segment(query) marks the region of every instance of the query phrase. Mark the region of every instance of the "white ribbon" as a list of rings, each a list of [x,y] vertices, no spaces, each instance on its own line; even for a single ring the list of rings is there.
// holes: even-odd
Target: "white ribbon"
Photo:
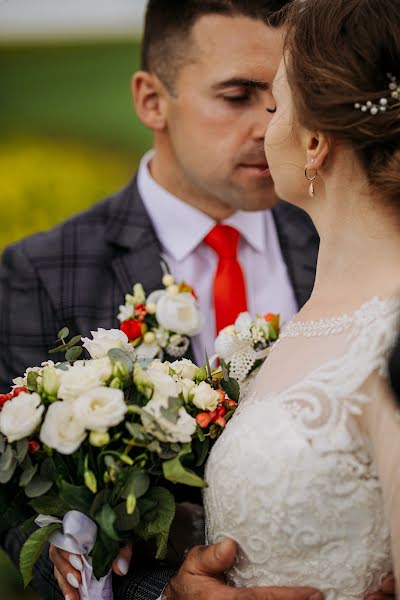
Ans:
[[[82,582],[78,589],[81,600],[113,600],[112,581],[112,571],[98,580],[94,577],[91,558],[88,556],[95,544],[97,533],[97,526],[89,517],[78,511],[70,511],[65,514],[63,520],[52,516],[44,515],[39,515],[34,522],[40,527],[45,527],[56,522],[62,524],[62,531],[55,531],[49,538],[49,542],[58,548],[74,554],[80,555],[83,566],[81,573],[82,578]]]

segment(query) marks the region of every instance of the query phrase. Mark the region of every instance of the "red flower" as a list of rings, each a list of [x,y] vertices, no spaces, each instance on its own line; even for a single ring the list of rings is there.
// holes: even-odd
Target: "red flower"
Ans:
[[[278,314],[269,313],[264,316],[265,321],[271,324],[274,329],[276,334],[279,335],[280,329],[280,315]]]
[[[197,414],[195,418],[199,426],[203,429],[207,428],[209,425],[211,421],[209,414],[210,413],[202,412],[198,414]]]
[[[121,324],[120,328],[127,336],[130,341],[134,341],[143,336],[143,324],[141,321],[132,319],[126,321]]]
[[[7,394],[0,394],[0,411],[1,411],[5,403],[12,399],[13,398],[13,394],[11,393]]]
[[[30,440],[28,443],[28,452],[32,454],[37,452],[40,448],[40,444],[35,440]]]
[[[224,417],[226,413],[227,412],[225,407],[221,405],[219,406],[218,406],[215,412],[216,412],[216,414],[217,418],[222,417]]]
[[[28,389],[25,387],[17,387],[11,392],[13,397],[17,397],[20,393],[25,392],[23,393],[28,393]]]

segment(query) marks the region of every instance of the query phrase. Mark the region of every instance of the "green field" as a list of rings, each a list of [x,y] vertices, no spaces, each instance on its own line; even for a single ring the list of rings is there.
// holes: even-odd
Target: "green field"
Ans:
[[[0,104],[0,252],[5,245],[33,232],[45,229],[86,207],[126,183],[133,173],[144,150],[151,145],[151,137],[135,116],[130,97],[130,77],[139,64],[139,47],[137,42],[102,43],[98,42],[52,46],[0,47],[0,79],[1,83]],[[16,572],[0,551],[0,599],[5,600],[31,600],[32,595],[22,592]]]

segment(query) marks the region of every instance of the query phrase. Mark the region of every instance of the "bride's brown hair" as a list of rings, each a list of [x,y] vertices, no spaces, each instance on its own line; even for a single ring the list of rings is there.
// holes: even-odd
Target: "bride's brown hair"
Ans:
[[[400,107],[373,115],[369,112],[362,112],[353,106],[357,103],[364,104],[368,101],[379,103],[380,97],[390,98],[388,73],[395,75],[400,85],[400,0],[293,0],[288,13],[288,31],[286,39],[286,51],[287,73],[298,121],[307,129],[321,131],[333,137],[344,139],[355,149],[368,175],[371,185],[378,189],[383,197],[396,202],[400,202]]]

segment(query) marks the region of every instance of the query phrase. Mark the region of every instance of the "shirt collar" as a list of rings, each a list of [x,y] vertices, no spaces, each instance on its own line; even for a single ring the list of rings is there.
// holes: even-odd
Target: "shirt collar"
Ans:
[[[149,168],[149,163],[154,154],[153,150],[144,154],[139,167],[137,181],[139,191],[146,209],[150,217],[163,250],[177,261],[182,261],[193,252],[216,223],[212,218],[173,195],[157,183],[151,175]],[[259,252],[264,252],[266,247],[265,230],[265,211],[250,212],[238,211],[221,223],[237,228],[244,240]]]

